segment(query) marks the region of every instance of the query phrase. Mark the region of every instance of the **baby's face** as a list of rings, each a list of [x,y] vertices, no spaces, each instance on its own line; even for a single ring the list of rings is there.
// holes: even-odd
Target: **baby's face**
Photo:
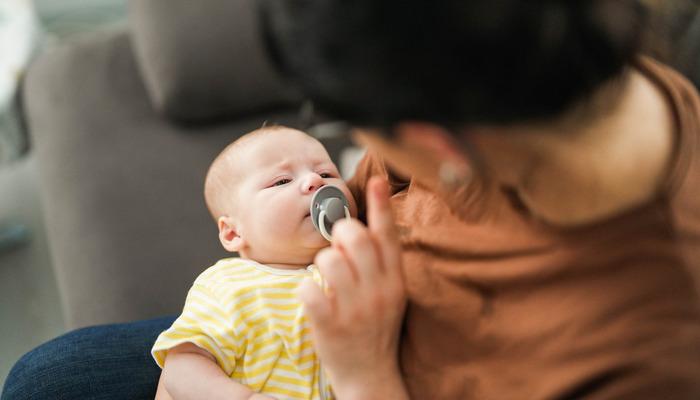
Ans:
[[[235,164],[242,176],[235,187],[236,209],[231,212],[237,221],[239,234],[245,242],[245,256],[262,263],[310,263],[318,250],[329,244],[315,229],[310,216],[310,205],[313,194],[321,187],[330,184],[339,187],[348,198],[352,215],[356,215],[356,206],[349,190],[325,149],[319,142],[303,133],[292,129],[283,129],[256,137],[239,151]]]

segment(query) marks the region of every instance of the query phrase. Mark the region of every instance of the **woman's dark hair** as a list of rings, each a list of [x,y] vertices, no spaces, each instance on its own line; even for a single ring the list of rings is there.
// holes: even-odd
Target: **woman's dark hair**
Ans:
[[[636,0],[263,0],[262,16],[270,52],[280,70],[299,84],[306,95],[322,110],[357,124],[390,126],[401,120],[424,120],[455,126],[472,123],[505,123],[556,116],[578,101],[583,100],[602,84],[619,75],[637,54],[646,18],[646,9]]]

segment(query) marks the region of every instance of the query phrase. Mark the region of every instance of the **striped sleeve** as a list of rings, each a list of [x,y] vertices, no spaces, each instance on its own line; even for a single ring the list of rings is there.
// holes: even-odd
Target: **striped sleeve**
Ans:
[[[160,334],[151,351],[156,362],[162,369],[167,355],[167,351],[183,343],[191,343],[205,350],[215,357],[217,363],[227,375],[231,375],[235,367],[236,359],[241,357],[242,335],[238,334],[240,323],[239,318],[227,311],[213,291],[203,284],[195,283],[188,293],[184,308],[182,313],[170,328]]]

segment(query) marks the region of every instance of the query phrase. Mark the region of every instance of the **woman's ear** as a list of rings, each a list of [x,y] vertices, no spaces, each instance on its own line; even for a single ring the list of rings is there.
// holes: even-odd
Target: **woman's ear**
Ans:
[[[240,252],[245,246],[245,241],[240,234],[233,219],[227,216],[222,216],[218,218],[217,223],[219,231],[219,238],[222,245],[228,252]]]

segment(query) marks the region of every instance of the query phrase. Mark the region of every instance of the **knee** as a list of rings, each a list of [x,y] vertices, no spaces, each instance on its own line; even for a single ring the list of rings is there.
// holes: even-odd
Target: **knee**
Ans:
[[[55,339],[36,348],[27,353],[16,362],[7,376],[0,400],[42,399],[49,398],[50,393],[59,393],[58,388],[63,385],[61,381],[65,374],[56,374],[56,368],[71,368],[63,362],[71,356],[67,353],[71,348],[62,346]]]
[[[7,378],[0,400],[93,398],[99,394],[90,392],[97,389],[101,398],[122,399],[128,393],[128,398],[152,398],[160,371],[150,356],[150,349],[158,333],[169,326],[175,318],[168,317],[125,324],[107,325],[80,329],[66,334],[41,345],[23,356],[13,367]]]

